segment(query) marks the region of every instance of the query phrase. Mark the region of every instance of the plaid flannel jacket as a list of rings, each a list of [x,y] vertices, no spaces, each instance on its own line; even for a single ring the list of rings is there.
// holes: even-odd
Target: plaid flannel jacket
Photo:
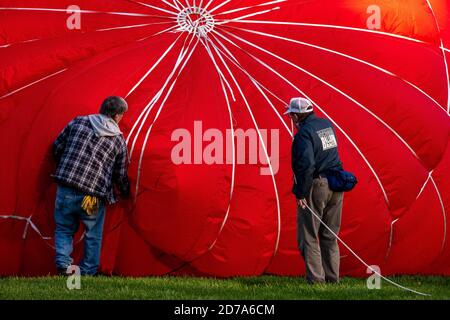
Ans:
[[[123,197],[128,197],[130,192],[130,185],[127,173],[128,167],[128,152],[126,144],[122,135],[113,137],[101,137],[97,136],[92,127],[88,117],[77,117],[67,125],[57,138],[53,145],[53,154],[58,165],[57,171],[53,177],[56,182],[73,187],[89,195],[95,196],[106,200],[108,203],[113,204],[117,202],[117,195],[115,191],[116,186]]]

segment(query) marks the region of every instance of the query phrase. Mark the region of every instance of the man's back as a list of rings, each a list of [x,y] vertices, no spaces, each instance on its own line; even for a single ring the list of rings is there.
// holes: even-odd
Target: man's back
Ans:
[[[101,128],[101,122],[95,120],[97,116],[86,116],[82,117],[78,117],[71,121],[54,143],[54,154],[59,166],[54,177],[56,181],[62,184],[77,188],[79,190],[91,195],[106,199],[108,202],[113,203],[117,201],[113,191],[113,184],[117,183],[121,185],[125,184],[129,185],[127,177],[127,147],[121,132],[109,132],[107,127]]]
[[[335,132],[331,122],[327,119],[319,118],[314,114],[310,114],[305,120],[301,122],[299,130],[294,139],[292,157],[292,163],[297,183],[294,186],[294,193],[301,199],[307,196],[312,184],[313,178],[324,173],[329,169],[342,166],[338,152],[338,145]]]
[[[326,170],[340,165],[341,163],[339,156],[337,147],[338,147],[336,136],[332,123],[327,119],[318,117],[312,114],[306,121],[303,127],[301,127],[301,131],[309,136],[312,142],[316,166],[316,173],[322,173]],[[299,132],[299,138],[304,137]]]

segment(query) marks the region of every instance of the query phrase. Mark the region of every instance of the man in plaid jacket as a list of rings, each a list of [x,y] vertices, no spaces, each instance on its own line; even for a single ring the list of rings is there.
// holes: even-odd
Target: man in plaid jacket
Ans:
[[[128,153],[126,143],[118,126],[128,108],[126,101],[119,97],[109,97],[103,103],[100,110],[100,114],[78,117],[70,122],[57,138],[53,145],[53,153],[58,166],[53,178],[58,183],[54,216],[56,225],[55,240],[56,256],[55,260],[57,269],[60,274],[67,274],[67,270],[72,264],[73,238],[78,229],[80,221],[85,226],[84,247],[84,254],[80,266],[81,275],[95,275],[99,265],[106,203],[113,204],[118,201],[118,192],[123,197],[128,197],[130,193],[130,185],[127,173],[128,167]]]

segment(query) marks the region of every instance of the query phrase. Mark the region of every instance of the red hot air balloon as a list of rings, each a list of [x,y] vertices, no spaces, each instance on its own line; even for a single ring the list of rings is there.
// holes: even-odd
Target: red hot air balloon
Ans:
[[[300,1],[200,0],[135,1],[78,0],[75,7],[71,1],[26,0],[3,0],[0,9],[0,183],[0,275],[43,275],[53,272],[53,217],[55,186],[50,177],[55,168],[50,151],[52,142],[69,121],[78,115],[96,113],[104,97],[116,94],[127,98],[130,108],[122,126],[131,155],[130,176],[134,186],[134,199],[109,209],[104,234],[101,270],[106,273],[136,276],[172,274],[212,275],[221,277],[265,274],[300,275],[305,271],[296,243],[296,210],[291,188],[290,149],[293,132],[292,124],[282,115],[289,100],[296,95],[311,99],[319,115],[330,119],[337,127],[340,152],[346,168],[358,175],[359,186],[345,197],[341,238],[367,263],[380,266],[383,274],[403,273],[450,274],[450,247],[447,224],[450,210],[449,81],[450,41],[449,0],[374,1],[357,0]],[[346,248],[342,247],[342,274],[358,276],[366,274],[366,267]],[[80,256],[83,234],[81,229],[75,240],[75,256]]]

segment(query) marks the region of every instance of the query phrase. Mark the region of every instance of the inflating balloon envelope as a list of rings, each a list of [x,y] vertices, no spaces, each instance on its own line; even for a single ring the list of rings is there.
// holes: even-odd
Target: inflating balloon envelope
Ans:
[[[0,11],[0,151],[0,275],[43,275],[53,272],[53,207],[56,187],[49,176],[55,168],[51,155],[51,143],[74,116],[96,113],[105,96],[116,95],[125,96],[131,108],[121,124],[131,153],[130,174],[135,193],[134,198],[108,210],[102,253],[102,272],[136,276],[172,274],[185,274],[223,276],[272,274],[299,275],[305,270],[296,245],[296,206],[291,190],[290,150],[293,130],[290,120],[282,116],[289,99],[298,95],[312,100],[320,116],[329,118],[336,126],[344,165],[358,176],[360,183],[353,192],[345,195],[341,238],[368,263],[380,266],[383,274],[404,273],[450,274],[450,248],[446,223],[450,212],[449,83],[449,1],[381,1],[374,7],[372,1],[238,1],[197,0],[137,1],[78,0],[74,8],[72,1],[2,1]],[[342,247],[341,268],[345,275],[362,276],[367,270],[346,248]],[[174,161],[174,152],[186,133],[190,133],[192,154],[177,153],[188,161]],[[244,133],[254,134],[256,144],[243,147],[249,154],[242,156],[238,138],[230,138]],[[75,239],[75,256],[81,255],[82,230]],[[212,144],[223,147],[221,157],[207,148]],[[250,159],[257,153],[257,162]]]

